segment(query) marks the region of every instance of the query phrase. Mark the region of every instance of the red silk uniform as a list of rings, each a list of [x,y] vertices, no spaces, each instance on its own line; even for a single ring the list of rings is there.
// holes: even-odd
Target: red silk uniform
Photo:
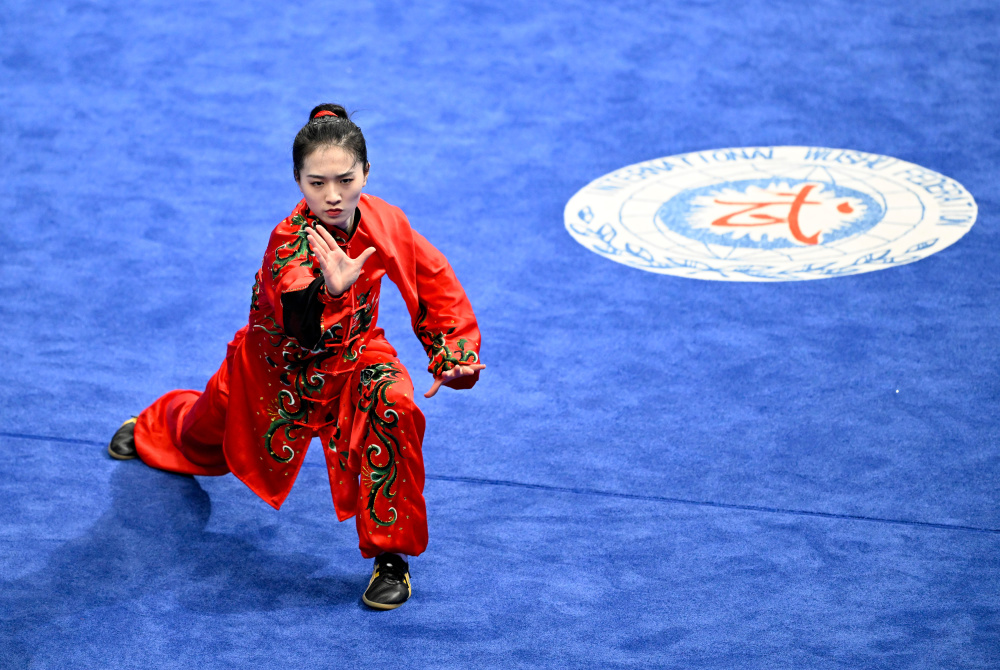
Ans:
[[[365,264],[357,281],[341,296],[328,296],[323,285],[318,294],[322,307],[319,342],[310,350],[284,332],[283,295],[308,288],[322,273],[307,243],[306,229],[321,224],[302,201],[274,230],[254,285],[248,325],[237,332],[218,371],[211,378],[204,392],[172,390],[141,413],[134,429],[139,458],[153,467],[187,474],[214,475],[231,472],[277,510],[288,495],[312,438],[318,435],[324,447],[334,505],[340,521],[356,515],[361,553],[369,559],[386,550],[417,556],[427,547],[427,524],[423,495],[424,474],[421,450],[425,419],[414,402],[412,382],[377,323],[381,278],[386,275],[398,286],[411,317],[412,326],[430,358],[429,371],[436,376],[456,365],[479,362],[480,333],[470,303],[445,257],[411,227],[400,209],[365,193],[359,201],[360,219],[349,239],[337,238],[341,247],[353,259],[370,245],[377,250]],[[455,388],[470,388],[478,378],[478,374],[454,381]]]

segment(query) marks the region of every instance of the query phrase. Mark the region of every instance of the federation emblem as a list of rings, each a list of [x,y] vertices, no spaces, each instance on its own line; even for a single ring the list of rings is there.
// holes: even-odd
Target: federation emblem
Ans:
[[[840,149],[783,146],[726,149],[671,156],[628,166],[591,182],[572,197],[565,208],[565,225],[570,234],[585,247],[614,261],[647,271],[702,279],[732,281],[791,281],[850,275],[913,262],[953,244],[971,228],[977,218],[977,204],[963,185],[934,171],[887,156]]]

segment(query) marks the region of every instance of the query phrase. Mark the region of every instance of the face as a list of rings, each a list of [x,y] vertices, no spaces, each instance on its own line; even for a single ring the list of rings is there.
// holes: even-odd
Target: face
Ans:
[[[298,179],[299,187],[305,198],[309,209],[325,224],[335,226],[347,231],[352,223],[362,190],[367,181],[368,166],[360,164],[352,153],[338,146],[323,146],[305,157]]]

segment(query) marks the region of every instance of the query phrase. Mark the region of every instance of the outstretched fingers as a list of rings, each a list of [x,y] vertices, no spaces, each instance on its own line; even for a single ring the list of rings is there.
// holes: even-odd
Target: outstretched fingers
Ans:
[[[365,263],[376,251],[375,247],[368,247],[356,258],[350,258],[338,244],[330,232],[323,225],[306,229],[306,234],[311,251],[319,263],[329,292],[333,295],[340,295],[356,282]]]
[[[305,231],[310,248],[315,256],[323,263],[331,253],[331,249],[329,244],[325,238],[314,228],[310,228]],[[333,246],[336,247],[335,243]]]
[[[354,260],[360,269],[364,264],[372,255],[376,253],[375,247],[368,247]]]
[[[311,248],[318,257],[326,256],[330,260],[342,261],[347,260],[356,261],[358,266],[362,266],[372,254],[376,252],[375,247],[368,247],[355,259],[351,259],[340,247],[330,232],[324,226],[317,226],[313,228],[309,228],[306,232]]]
[[[471,374],[475,372],[486,368],[486,364],[477,363],[465,364],[458,366],[461,368],[465,368],[471,371],[465,374]]]
[[[318,225],[314,228],[310,229],[322,238],[328,249],[333,250],[334,248],[339,249],[339,247],[335,239],[325,226]]]
[[[470,376],[474,374],[478,371],[486,368],[486,364],[475,363],[470,364],[459,365],[436,376],[430,389],[424,395],[425,398],[433,397],[438,391],[444,382],[466,376]]]

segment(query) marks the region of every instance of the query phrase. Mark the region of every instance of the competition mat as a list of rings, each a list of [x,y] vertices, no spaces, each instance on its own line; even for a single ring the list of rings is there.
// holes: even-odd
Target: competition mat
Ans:
[[[761,668],[996,668],[1000,625],[1000,462],[997,457],[1000,152],[1000,15],[994,2],[629,2],[262,2],[7,0],[0,8],[0,330],[0,486],[6,506],[0,526],[0,666],[7,668]],[[336,523],[318,443],[281,511],[274,511],[233,478],[182,477],[106,457],[106,442],[120,423],[171,388],[201,389],[247,317],[252,284],[271,230],[299,200],[289,155],[293,136],[319,102],[344,103],[366,134],[372,170],[367,190],[404,209],[416,229],[447,255],[477,311],[487,368],[475,390],[423,399],[430,547],[412,563],[413,599],[398,611],[374,613],[359,602],[371,567],[357,552],[354,523]],[[422,392],[431,382],[401,299],[386,281],[379,321]]]

